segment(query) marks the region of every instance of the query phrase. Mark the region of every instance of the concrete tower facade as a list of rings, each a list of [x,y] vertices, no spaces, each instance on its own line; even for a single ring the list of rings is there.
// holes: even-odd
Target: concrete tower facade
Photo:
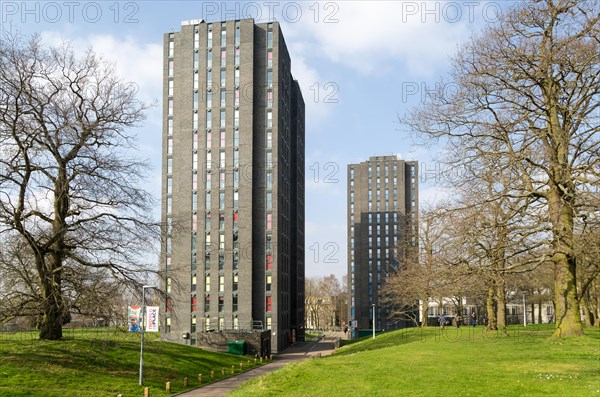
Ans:
[[[406,257],[405,244],[416,246],[417,242],[418,186],[418,167],[416,162],[406,162],[394,156],[375,156],[364,162],[348,165],[348,235],[349,317],[350,321],[356,321],[358,329],[394,329],[400,325],[387,319],[389,309],[380,303],[380,291],[388,275],[394,272]],[[375,306],[375,323],[373,325],[373,305]]]
[[[183,22],[180,31],[164,34],[163,160],[162,218],[164,225],[162,265],[166,295],[163,339],[183,343],[182,335],[190,333],[189,343],[194,344],[205,334],[222,331],[271,330],[272,351],[279,351],[303,336],[304,304],[304,103],[298,84],[291,76],[291,61],[278,22],[256,24],[250,19],[208,23],[198,20]]]

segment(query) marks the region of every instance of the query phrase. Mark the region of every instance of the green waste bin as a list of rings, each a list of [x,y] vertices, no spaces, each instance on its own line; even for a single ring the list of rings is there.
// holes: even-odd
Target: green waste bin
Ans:
[[[238,355],[242,355],[246,354],[246,341],[244,340],[236,340],[234,341],[229,341],[228,344],[228,353]]]

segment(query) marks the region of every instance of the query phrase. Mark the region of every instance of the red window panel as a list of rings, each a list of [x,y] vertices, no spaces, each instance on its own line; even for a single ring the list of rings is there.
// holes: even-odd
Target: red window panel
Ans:
[[[196,296],[193,296],[191,302],[191,310],[192,312],[196,312],[196,306],[197,300]]]
[[[273,255],[267,255],[266,260],[266,270],[272,270]]]
[[[267,312],[271,312],[272,308],[272,297],[268,296],[267,298],[266,296],[266,310]]]

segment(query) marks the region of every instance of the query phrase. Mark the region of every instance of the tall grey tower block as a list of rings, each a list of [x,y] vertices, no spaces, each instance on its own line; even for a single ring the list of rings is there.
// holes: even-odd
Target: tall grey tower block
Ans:
[[[166,340],[197,345],[222,335],[231,338],[244,332],[270,332],[270,346],[276,353],[304,336],[304,167],[305,107],[298,83],[291,75],[291,60],[278,22],[255,24],[252,19],[208,23],[201,20],[183,21],[180,32],[164,34],[162,216],[164,227],[161,265],[165,292],[162,337]]]
[[[349,319],[356,322],[358,329],[398,329],[402,324],[388,319],[389,309],[382,305],[380,298],[380,291],[384,284],[387,276],[397,270],[407,259],[407,252],[415,252],[405,248],[408,246],[417,247],[418,201],[418,166],[416,162],[406,162],[394,156],[373,156],[368,161],[348,165],[348,257]],[[373,324],[373,309],[375,309],[375,324]]]

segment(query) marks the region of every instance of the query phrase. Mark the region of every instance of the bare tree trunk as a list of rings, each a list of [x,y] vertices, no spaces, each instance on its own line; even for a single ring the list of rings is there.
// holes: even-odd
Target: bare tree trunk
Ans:
[[[503,279],[502,281],[496,283],[496,292],[497,308],[496,306],[497,314],[497,319],[496,317],[497,325],[497,329],[501,330],[504,335],[508,335],[506,327],[506,310],[505,291],[505,287]]]
[[[487,330],[497,330],[497,325],[495,309],[494,305],[494,301],[495,289],[493,285],[489,285],[488,292],[486,299],[486,304],[487,322],[486,326]]]
[[[421,299],[422,303],[420,317],[421,315],[421,328],[425,328],[424,329],[428,327],[428,297],[426,296],[422,296]]]
[[[588,306],[585,300],[586,299],[582,300],[581,307],[584,313],[585,319],[585,325],[588,327],[593,327],[594,325],[594,321],[595,321],[593,313],[590,311]]]

